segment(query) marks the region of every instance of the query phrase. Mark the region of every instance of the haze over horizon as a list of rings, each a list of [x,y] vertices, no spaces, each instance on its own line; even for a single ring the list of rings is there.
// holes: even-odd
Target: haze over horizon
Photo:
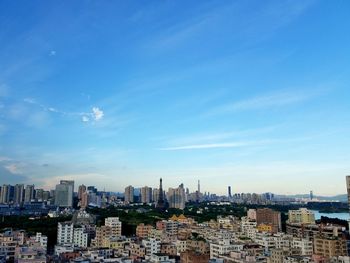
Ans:
[[[88,1],[84,2],[0,1],[0,184],[32,183],[39,187],[52,188],[62,179],[73,179],[78,184],[94,185],[108,191],[122,191],[126,185],[157,187],[161,176],[164,181],[164,188],[175,187],[182,183],[192,191],[197,188],[197,180],[201,181],[201,190],[224,195],[229,184],[234,192],[273,192],[279,194],[307,193],[312,189],[316,195],[338,195],[346,192],[345,176],[350,174],[350,34],[349,1],[225,1]]]

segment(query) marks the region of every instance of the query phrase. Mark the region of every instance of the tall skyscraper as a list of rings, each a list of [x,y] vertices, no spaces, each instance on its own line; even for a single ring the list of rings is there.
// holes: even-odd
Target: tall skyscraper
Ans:
[[[152,188],[147,186],[141,188],[141,202],[143,203],[147,203],[145,204],[151,203],[152,197]]]
[[[166,208],[166,204],[164,198],[164,194],[162,184],[162,178],[160,178],[160,183],[159,187],[158,200],[156,204],[156,208],[160,210],[164,210]]]
[[[346,181],[347,191],[348,199],[349,211],[350,213],[350,175],[349,175],[347,176],[346,177]],[[349,221],[349,226],[350,224],[350,219]]]
[[[91,192],[97,194],[97,188],[94,186],[88,186],[87,188],[88,192]]]
[[[200,184],[200,180],[198,180],[198,187],[196,193],[196,202],[199,202],[201,199]]]
[[[8,204],[10,201],[10,185],[8,185],[4,184],[1,189],[0,202],[0,203],[4,204]]]
[[[85,185],[83,184],[79,186],[78,191],[78,199],[81,200],[82,199],[82,195],[87,189]]]
[[[74,180],[60,180],[60,184],[68,185],[72,186],[72,193],[74,193]]]
[[[70,180],[62,180],[61,179],[60,184],[56,185],[55,192],[55,205],[61,207],[72,207],[73,205],[74,184],[74,181]]]
[[[34,198],[34,185],[27,185],[25,189],[25,193],[24,202],[26,203],[30,203]]]
[[[89,204],[89,195],[88,191],[86,191],[81,194],[80,205],[81,208],[86,208]]]
[[[168,193],[168,197],[169,207],[171,208],[184,209],[185,207],[185,200],[186,202],[185,194],[185,190],[183,184],[182,184],[177,188],[169,188]]]
[[[43,201],[48,201],[50,197],[50,191],[44,191],[43,194]]]
[[[43,196],[44,190],[42,189],[36,189],[35,193],[35,197],[36,201],[43,201]]]
[[[152,193],[152,203],[153,201],[156,205],[158,200],[159,194],[159,189],[155,188],[153,188]]]
[[[310,191],[310,200],[313,200],[313,191]]]
[[[134,201],[134,187],[130,185],[125,188],[124,197],[124,202],[127,203],[133,203]]]
[[[14,204],[17,205],[21,205],[23,203],[24,199],[24,185],[22,184],[17,184],[15,185],[14,194]]]
[[[232,197],[231,190],[231,186],[228,186],[228,197],[231,198]]]

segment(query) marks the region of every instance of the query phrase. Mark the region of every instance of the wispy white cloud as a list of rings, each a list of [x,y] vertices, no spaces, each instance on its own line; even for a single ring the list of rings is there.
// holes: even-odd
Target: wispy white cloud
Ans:
[[[90,121],[89,117],[85,116],[82,116],[81,120],[83,121],[81,122],[89,122]]]
[[[213,6],[209,4],[201,7],[201,11],[187,17],[182,18],[179,23],[171,23],[169,27],[162,30],[160,35],[151,41],[150,46],[159,52],[164,49],[167,50],[174,47],[178,47],[179,45],[191,43],[190,40],[200,42],[203,36],[208,35],[221,37],[218,32],[224,32],[230,37],[231,41],[238,39],[247,41],[250,47],[252,43],[258,43],[271,36],[280,29],[297,19],[309,9],[315,1],[313,0],[306,0],[301,2],[291,1],[284,1],[283,3],[275,2],[263,5],[252,12],[246,12],[250,5],[243,2],[238,3],[232,2],[217,4]]]
[[[217,143],[201,144],[187,145],[171,147],[161,148],[159,150],[165,151],[169,151],[188,150],[204,149],[223,148],[234,148],[252,145],[257,143],[249,142],[227,142],[225,143]]]
[[[251,140],[243,141],[243,140],[232,142],[221,142],[190,144],[185,145],[173,146],[160,148],[157,150],[168,151],[191,150],[209,149],[222,148],[228,148],[247,147],[267,145],[271,144],[280,143],[286,143],[306,141],[311,139],[311,137],[305,137],[289,138],[273,139],[269,139]]]
[[[7,156],[0,156],[0,167],[1,167],[11,174],[15,175],[19,175],[23,174],[23,170],[22,170],[25,166],[26,164],[20,161],[14,159]]]
[[[43,110],[45,111],[59,113],[63,114],[67,114],[66,112],[62,111],[59,110],[53,107],[47,106],[38,102],[33,98],[24,98],[23,101],[29,104],[35,105],[39,107]]]
[[[66,116],[72,116],[76,115],[81,117],[81,121],[84,122],[90,122],[91,120],[98,121],[102,120],[104,116],[104,111],[100,108],[95,106],[93,107],[92,108],[90,112],[69,112],[60,110],[54,107],[44,105],[33,98],[26,98],[22,100],[28,104],[34,105],[40,107],[43,111],[48,112],[57,113]]]
[[[12,159],[6,156],[0,156],[0,162],[11,161]]]
[[[236,112],[241,111],[256,110],[260,110],[269,108],[274,107],[279,107],[291,105],[303,102],[309,100],[322,93],[323,92],[308,91],[304,91],[291,90],[287,91],[281,91],[265,95],[257,96],[230,103],[215,107],[207,112],[205,115],[212,115],[228,113]]]
[[[98,107],[92,107],[91,112],[84,112],[80,113],[82,122],[87,122],[85,123],[92,121],[97,121],[95,122],[102,120],[102,119],[104,116],[104,112]]]
[[[93,107],[92,110],[93,116],[96,121],[101,120],[103,118],[104,114],[104,113],[101,109],[97,107]]]
[[[153,138],[150,140],[165,143],[169,145],[180,145],[203,144],[223,142],[225,140],[233,139],[237,140],[237,139],[241,140],[247,138],[253,138],[251,137],[257,138],[257,136],[265,135],[275,131],[277,129],[283,127],[283,124],[275,125],[263,127],[258,127],[247,129],[233,129],[224,131],[216,132],[208,132],[196,133],[179,136],[180,135],[174,136],[166,136]]]
[[[9,165],[5,165],[4,168],[8,170],[10,172],[14,174],[21,174],[21,172],[19,168],[16,164],[7,164]]]
[[[49,56],[56,56],[56,52],[57,53],[55,50],[51,50],[49,54]]]

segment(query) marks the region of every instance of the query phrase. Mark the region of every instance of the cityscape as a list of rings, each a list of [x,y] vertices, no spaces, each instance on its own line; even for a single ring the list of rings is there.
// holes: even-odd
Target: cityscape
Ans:
[[[124,193],[115,193],[100,191],[94,186],[79,185],[76,190],[73,180],[61,180],[54,189],[48,191],[29,185],[18,184],[14,185],[5,184],[1,187],[0,198],[3,231],[0,235],[1,253],[2,262],[150,262],[154,263],[183,262],[243,262],[347,262],[350,249],[349,220],[345,220],[324,216],[316,218],[318,211],[328,212],[330,216],[339,212],[346,212],[349,216],[348,202],[318,200],[311,191],[307,198],[276,197],[273,193],[233,193],[231,186],[227,186],[227,194],[223,196],[201,192],[200,180],[196,191],[191,192],[181,184],[176,188],[163,189],[163,179],[160,178],[158,188],[126,186]],[[350,176],[346,176],[346,187],[350,201]]]
[[[12,1],[1,0],[0,5],[0,263],[350,263],[350,0],[138,0]]]

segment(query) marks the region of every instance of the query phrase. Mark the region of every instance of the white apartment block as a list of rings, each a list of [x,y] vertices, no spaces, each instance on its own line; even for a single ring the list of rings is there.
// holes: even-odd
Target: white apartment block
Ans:
[[[315,216],[313,212],[305,208],[301,208],[297,210],[289,210],[288,213],[288,222],[291,223],[311,224],[315,224]]]
[[[288,250],[291,246],[292,241],[293,237],[292,235],[288,235],[283,233],[276,233],[278,234],[274,234],[275,248],[278,249],[286,249]]]
[[[219,240],[216,242],[210,243],[210,258],[218,258],[229,253],[234,250],[234,246],[230,244],[230,240],[228,239],[222,239],[224,240]]]
[[[295,248],[299,250],[300,255],[307,256],[311,256],[313,253],[313,243],[311,240],[304,238],[293,238],[292,243],[292,248]]]
[[[256,210],[254,209],[248,209],[247,214],[247,218],[248,220],[252,220],[256,221]]]
[[[118,217],[108,217],[106,218],[105,219],[105,226],[114,227],[121,228],[121,222]]]
[[[43,233],[37,232],[35,237],[35,241],[41,244],[40,245],[40,246],[45,249],[47,249],[47,243],[48,239],[47,236],[43,235],[41,234]]]
[[[257,225],[256,221],[249,220],[247,217],[242,217],[241,224],[241,231],[243,235],[249,238],[254,240],[256,237],[257,229]]]
[[[160,253],[161,246],[161,242],[160,239],[150,238],[151,239],[146,239],[142,240],[142,243],[143,245],[146,249],[146,254],[148,257],[152,255],[153,254]]]
[[[74,228],[74,236],[73,240],[74,246],[81,247],[79,248],[84,248],[88,247],[88,240],[89,236],[87,232],[85,231],[85,227],[76,227],[78,228]]]
[[[108,226],[112,228],[113,235],[116,236],[121,236],[122,224],[118,217],[109,217],[105,219],[105,226]]]
[[[58,223],[57,236],[57,244],[60,245],[73,244],[73,237],[74,239],[73,232],[74,232],[73,227],[73,223],[69,222],[60,222]]]
[[[264,247],[264,248],[266,252],[270,250],[270,249],[275,247],[275,241],[274,236],[270,235],[266,233],[257,233],[256,237],[254,241],[258,244]]]
[[[162,220],[162,222],[164,225],[164,229],[167,234],[173,235],[177,235],[178,231],[179,223],[177,221],[169,220]]]
[[[59,256],[60,254],[69,252],[73,252],[74,251],[74,247],[71,243],[71,245],[56,245],[55,248],[55,255]]]
[[[161,254],[153,254],[150,259],[150,263],[175,263],[175,259],[169,259],[169,256]]]

